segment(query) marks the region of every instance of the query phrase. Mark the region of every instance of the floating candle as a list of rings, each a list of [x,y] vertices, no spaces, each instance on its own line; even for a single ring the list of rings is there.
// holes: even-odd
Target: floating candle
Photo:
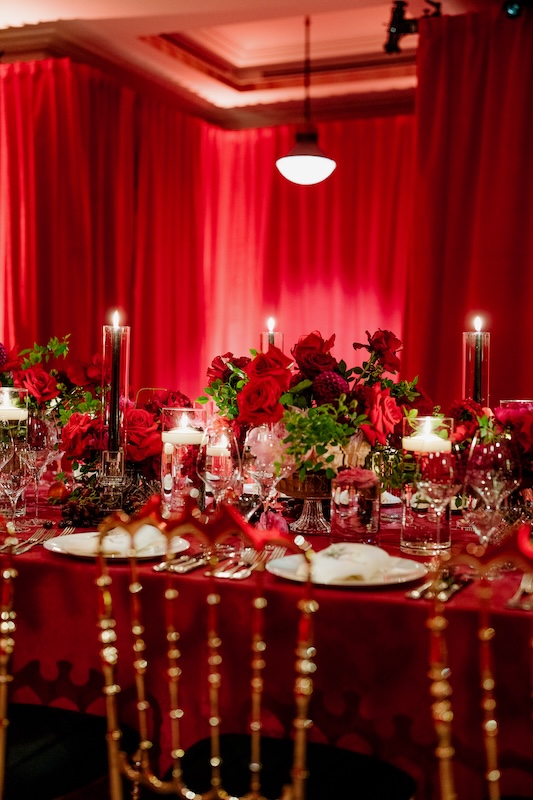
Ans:
[[[28,412],[27,409],[14,407],[15,406],[0,406],[0,421],[5,422],[18,422],[27,420],[28,416]]]
[[[161,435],[163,443],[169,443],[175,445],[198,445],[201,443],[203,436],[203,431],[199,431],[192,428],[185,429],[179,428],[167,431],[163,431]]]
[[[439,419],[435,417],[435,421],[429,418],[424,421],[424,428],[411,436],[404,436],[402,439],[402,446],[404,450],[420,453],[447,453],[451,452],[452,446],[451,440],[440,436],[433,429],[435,425],[439,423]]]

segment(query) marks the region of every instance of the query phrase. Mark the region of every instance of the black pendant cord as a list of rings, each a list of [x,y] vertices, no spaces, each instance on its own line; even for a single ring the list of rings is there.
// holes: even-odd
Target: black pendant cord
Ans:
[[[307,129],[311,127],[310,87],[310,17],[306,15],[305,22],[305,49],[304,72],[304,89],[305,93],[304,98],[304,117]]]

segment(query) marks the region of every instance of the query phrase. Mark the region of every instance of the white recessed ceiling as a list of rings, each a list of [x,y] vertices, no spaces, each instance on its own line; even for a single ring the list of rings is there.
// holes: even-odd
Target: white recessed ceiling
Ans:
[[[400,53],[384,53],[393,4],[377,0],[199,0],[60,0],[18,0],[14,4],[0,6],[0,49],[3,61],[65,55],[99,67],[136,86],[156,91],[188,112],[198,114],[222,126],[235,128],[301,121],[303,107],[304,17],[310,15],[311,89],[313,118],[339,118],[379,108],[411,106],[415,84],[416,33],[400,37]],[[488,5],[495,0],[443,0],[442,13],[459,13]],[[417,18],[434,9],[420,0],[410,0],[405,9],[406,18]]]

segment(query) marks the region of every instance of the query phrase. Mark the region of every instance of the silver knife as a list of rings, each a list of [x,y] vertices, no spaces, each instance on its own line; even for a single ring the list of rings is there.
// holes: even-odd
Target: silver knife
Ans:
[[[449,586],[437,593],[437,599],[442,602],[447,602],[459,591],[471,583],[473,579],[467,576],[458,576]]]

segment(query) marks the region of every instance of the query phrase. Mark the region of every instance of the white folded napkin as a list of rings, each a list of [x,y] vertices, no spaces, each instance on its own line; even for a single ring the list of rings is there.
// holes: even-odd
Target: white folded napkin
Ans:
[[[313,554],[311,564],[312,578],[313,582],[326,584],[341,580],[354,580],[367,581],[381,578],[391,565],[391,558],[388,553],[379,547],[362,543],[352,543],[342,542],[328,546],[323,550]],[[304,576],[307,568],[303,565],[297,569],[300,576]]]
[[[153,548],[164,548],[166,542],[165,538],[158,529],[151,525],[144,525],[134,534],[133,544],[137,553],[141,555],[146,554]],[[103,553],[122,557],[126,557],[131,546],[131,536],[124,530],[117,526],[103,539]],[[73,535],[69,545],[69,552],[74,555],[96,555],[98,547],[98,540],[99,534],[96,532],[89,535]]]

